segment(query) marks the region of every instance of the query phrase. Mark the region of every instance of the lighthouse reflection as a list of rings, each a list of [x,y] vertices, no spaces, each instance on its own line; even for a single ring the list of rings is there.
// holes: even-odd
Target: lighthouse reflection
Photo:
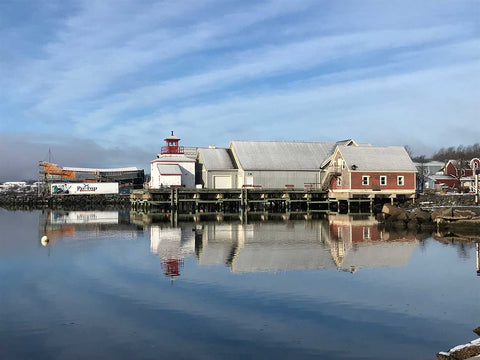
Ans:
[[[179,227],[175,228],[158,225],[152,225],[150,228],[150,251],[160,257],[165,276],[173,278],[179,276],[185,257],[191,257],[195,256],[195,233],[191,227]]]
[[[164,225],[154,225],[150,227],[151,252],[157,254],[161,259],[165,275],[171,277],[179,276],[185,257],[196,257],[199,266],[216,265],[227,265],[233,273],[294,271],[292,270],[332,269],[354,272],[361,268],[394,267],[405,266],[419,243],[414,234],[389,232],[379,229],[377,221],[372,216],[356,217],[345,215],[334,215],[322,220],[274,222],[259,222],[247,224],[218,222],[185,224],[180,227],[174,228]]]

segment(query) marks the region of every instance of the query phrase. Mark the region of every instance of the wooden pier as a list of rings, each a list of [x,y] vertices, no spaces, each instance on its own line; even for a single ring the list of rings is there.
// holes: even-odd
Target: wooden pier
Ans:
[[[373,212],[373,198],[349,199],[336,199],[328,198],[327,192],[320,190],[268,189],[249,188],[235,189],[187,189],[178,187],[164,189],[136,190],[130,195],[131,209],[137,211],[147,213],[158,213],[177,212],[181,214],[212,213],[239,213],[243,211],[254,212],[288,213],[297,212],[330,212],[367,213]]]

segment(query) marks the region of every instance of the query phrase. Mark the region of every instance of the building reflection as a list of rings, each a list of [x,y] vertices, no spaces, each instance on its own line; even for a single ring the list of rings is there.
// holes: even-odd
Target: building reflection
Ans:
[[[337,269],[345,271],[354,272],[361,268],[394,267],[406,265],[419,242],[414,235],[406,233],[394,233],[379,229],[378,222],[371,216],[357,217],[345,215],[331,215],[328,219],[307,221],[261,222],[247,224],[218,222],[198,223],[175,228],[167,225],[154,225],[150,227],[151,241],[151,252],[160,256],[166,275],[174,277],[179,275],[185,258],[196,256],[199,265],[228,265],[233,273],[261,272],[272,272],[294,270],[323,269]]]
[[[136,233],[138,229],[135,225],[130,225],[129,215],[128,212],[112,211],[100,211],[98,210],[86,211],[47,210],[40,213],[39,218],[39,239],[47,236],[50,245],[61,239],[77,237],[78,233],[82,234],[81,239],[87,238],[98,237],[101,235],[115,235],[115,233],[133,230],[132,234]]]
[[[150,225],[150,251],[160,257],[165,276],[172,278],[179,276],[184,263],[184,257],[195,257],[195,228],[186,224],[181,227],[171,227],[167,225]]]
[[[405,266],[419,242],[417,240],[415,235],[404,231],[399,232],[380,230],[378,222],[373,216],[366,216],[354,217],[347,215],[338,214],[329,216],[328,220],[330,231],[327,241],[336,264],[339,269],[353,272],[360,268],[391,267],[396,267]]]

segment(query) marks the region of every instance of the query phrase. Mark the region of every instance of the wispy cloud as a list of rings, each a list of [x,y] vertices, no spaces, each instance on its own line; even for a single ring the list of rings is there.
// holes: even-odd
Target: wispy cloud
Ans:
[[[301,90],[297,88],[274,92],[257,92],[249,96],[232,97],[214,104],[195,105],[166,113],[158,112],[117,126],[106,132],[113,143],[124,139],[128,143],[128,133],[144,139],[146,144],[153,147],[158,141],[158,129],[178,129],[177,132],[187,134],[186,142],[206,145],[216,139],[225,145],[232,139],[275,139],[282,133],[284,139],[301,140],[335,139],[343,136],[358,138],[362,141],[387,143],[393,139],[400,141],[419,139],[435,129],[439,123],[449,122],[462,115],[474,122],[474,112],[469,114],[472,108],[478,108],[475,98],[461,98],[457,95],[467,92],[478,93],[480,84],[469,74],[480,66],[480,60],[461,66],[445,67],[399,75],[384,76],[322,86],[317,84]],[[474,141],[474,133],[458,133],[456,138]],[[196,135],[204,133],[209,128],[207,137]]]
[[[212,92],[218,92],[232,85],[243,85],[274,77],[306,70],[340,59],[350,58],[360,54],[371,56],[374,52],[389,50],[406,46],[413,47],[417,45],[451,39],[464,33],[465,27],[454,28],[431,28],[400,31],[389,31],[369,33],[359,33],[336,36],[320,37],[299,42],[286,44],[282,46],[262,48],[234,54],[230,66],[193,75],[167,80],[161,83],[137,88],[128,92],[106,97],[98,109],[82,117],[81,122],[90,121],[94,127],[102,127],[115,120],[115,115],[132,108],[151,106],[167,100],[189,97]]]

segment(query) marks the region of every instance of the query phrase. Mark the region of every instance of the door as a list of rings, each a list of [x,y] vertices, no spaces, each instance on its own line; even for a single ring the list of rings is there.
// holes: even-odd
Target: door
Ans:
[[[231,176],[224,176],[218,175],[213,177],[214,187],[216,189],[228,189],[232,188],[232,185]]]

